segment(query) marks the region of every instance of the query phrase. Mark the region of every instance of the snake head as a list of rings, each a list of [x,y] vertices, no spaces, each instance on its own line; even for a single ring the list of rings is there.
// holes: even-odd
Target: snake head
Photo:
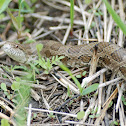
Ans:
[[[18,62],[22,63],[26,63],[27,61],[27,57],[26,53],[24,49],[20,44],[16,43],[14,43],[10,42],[11,43],[7,42],[9,43],[5,43],[2,48],[2,49],[9,57]]]

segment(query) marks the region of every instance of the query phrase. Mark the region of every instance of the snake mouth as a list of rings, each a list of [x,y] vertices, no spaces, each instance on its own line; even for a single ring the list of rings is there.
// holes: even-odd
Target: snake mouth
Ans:
[[[27,60],[25,52],[19,48],[18,47],[18,46],[14,44],[15,45],[9,44],[11,43],[8,43],[4,44],[4,46],[2,48],[3,51],[11,58],[16,61],[21,63],[25,63]]]

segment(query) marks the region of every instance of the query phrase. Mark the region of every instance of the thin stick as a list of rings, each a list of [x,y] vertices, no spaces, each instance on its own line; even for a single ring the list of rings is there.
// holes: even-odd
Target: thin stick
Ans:
[[[111,16],[110,17],[109,24],[108,24],[107,37],[107,42],[111,41],[110,40],[110,38],[111,34],[114,21],[113,20]],[[112,2],[112,7],[114,10],[115,0],[110,1]]]
[[[72,117],[77,118],[77,115],[73,114],[66,113],[62,112],[53,111],[42,109],[31,108],[32,111],[37,111],[41,112],[52,113],[59,114]],[[26,107],[24,108],[28,110],[30,108]]]
[[[43,19],[50,21],[56,22],[60,22],[64,21],[64,23],[66,23],[70,24],[70,19],[68,18],[61,18],[57,17],[43,16],[39,14],[33,13],[31,14],[27,14],[26,17],[30,17],[30,16],[38,18]],[[80,25],[83,26],[83,21],[81,20],[74,20],[74,24]]]
[[[104,7],[103,6],[104,18],[104,41],[108,42],[107,41],[107,10],[105,4],[103,5]]]
[[[107,71],[107,68],[105,68],[101,70],[94,74],[94,75],[84,78],[81,85],[82,87],[86,84],[87,84],[91,81],[93,80],[101,74]]]
[[[27,119],[27,126],[30,126],[31,121],[31,117],[32,111],[31,110],[32,106],[33,105],[29,104],[28,114]]]
[[[104,87],[110,84],[118,81],[122,79],[122,77],[118,77],[118,78],[112,80],[101,84],[97,87],[99,88]]]
[[[62,44],[65,45],[65,43],[69,35],[71,29],[71,25],[70,23],[67,29],[63,39]]]
[[[113,99],[114,99],[118,91],[117,87],[111,95],[109,99],[104,103],[103,107],[104,107],[102,111],[101,110],[101,114],[100,117],[97,118],[95,122],[95,125],[99,125],[99,124],[103,119],[107,110],[109,105],[112,100]]]
[[[125,19],[125,17],[124,8],[122,0],[118,0],[119,6],[120,18],[121,16],[122,21],[126,20]],[[123,42],[124,44],[123,37],[123,33],[121,29],[119,29],[119,34],[118,45],[122,47],[123,47]]]

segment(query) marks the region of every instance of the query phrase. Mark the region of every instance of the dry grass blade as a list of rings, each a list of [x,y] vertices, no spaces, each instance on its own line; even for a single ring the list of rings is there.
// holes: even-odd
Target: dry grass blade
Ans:
[[[104,104],[102,107],[104,108],[102,109],[100,117],[97,118],[95,122],[95,125],[99,125],[99,124],[103,119],[105,115],[109,105],[112,100],[113,99],[114,99],[117,94],[118,90],[117,88],[116,88],[109,98]]]

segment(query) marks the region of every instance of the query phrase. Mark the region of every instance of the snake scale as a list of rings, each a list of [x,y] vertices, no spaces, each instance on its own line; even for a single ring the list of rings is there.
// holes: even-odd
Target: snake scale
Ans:
[[[41,43],[43,44],[43,48],[41,52],[41,55],[45,57],[50,57],[58,55],[59,56],[64,56],[64,59],[62,59],[62,62],[66,64],[67,66],[78,67],[84,66],[85,64],[89,64],[91,60],[93,54],[94,48],[97,44],[98,49],[97,50],[97,54],[99,58],[99,62],[103,64],[106,68],[113,70],[116,70],[123,75],[124,79],[126,78],[126,51],[124,48],[120,47],[115,44],[110,43],[106,42],[95,42],[87,44],[81,45],[74,45],[76,46],[68,45],[62,45],[61,43],[51,40],[45,40],[43,41],[39,41],[35,43],[29,44],[23,44],[11,43],[7,43],[2,47],[5,53],[14,60],[21,63],[28,63],[31,59],[32,61],[32,55],[36,55],[36,44]]]

